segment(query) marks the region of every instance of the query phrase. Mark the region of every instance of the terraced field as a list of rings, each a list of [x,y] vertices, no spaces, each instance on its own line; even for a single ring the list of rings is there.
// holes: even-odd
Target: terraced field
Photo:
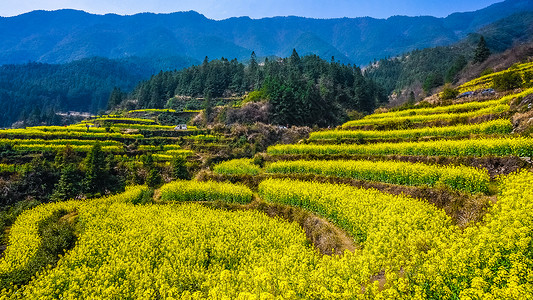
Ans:
[[[196,180],[171,181],[153,192],[143,186],[130,186],[124,194],[88,200],[73,200],[42,205],[24,212],[10,229],[9,245],[0,261],[0,288],[3,299],[78,299],[101,298],[142,299],[527,299],[533,298],[533,175],[530,162],[533,157],[533,138],[517,132],[511,118],[516,109],[516,100],[530,96],[532,89],[490,100],[375,114],[346,123],[337,129],[316,131],[300,143],[275,145],[254,157],[223,161],[199,173]],[[125,123],[116,116],[108,116],[100,120],[126,125],[95,128],[83,124],[61,128],[29,128],[25,139],[23,130],[5,134],[0,142],[18,152],[43,151],[68,144],[81,150],[99,141],[103,147],[115,147],[123,159],[136,162],[138,153],[150,152],[162,160],[178,155],[201,155],[202,149],[231,142],[225,138],[195,129],[182,136],[159,138],[164,142],[153,144],[154,138],[143,135],[144,130],[169,131],[162,125],[130,118]],[[68,246],[62,256],[49,258],[46,254],[53,239],[42,229],[52,221],[63,225]],[[420,125],[402,130],[379,130],[379,125],[399,121]],[[76,138],[56,140],[54,135],[37,137],[36,131],[61,134],[76,133]],[[464,122],[439,126],[431,121],[444,119]],[[1,172],[15,172],[13,164],[0,165]],[[478,116],[493,114],[494,118],[479,122]],[[128,135],[135,135],[136,144],[130,143]]]
[[[509,69],[489,74],[486,75],[465,83],[458,88],[460,92],[474,91],[486,88],[491,88],[495,77],[500,76],[504,74],[515,73],[519,75],[523,78],[527,78],[531,81],[531,75],[533,71],[533,63],[529,62],[529,63],[516,64]]]

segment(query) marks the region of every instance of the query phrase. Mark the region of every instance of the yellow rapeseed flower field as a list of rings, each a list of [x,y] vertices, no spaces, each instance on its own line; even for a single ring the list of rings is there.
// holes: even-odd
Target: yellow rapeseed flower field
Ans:
[[[429,165],[421,163],[416,163],[392,161],[343,160],[339,161],[309,161],[299,160],[297,161],[280,161],[274,162],[266,166],[266,171],[272,173],[309,173],[321,175],[352,178],[356,179],[374,181],[403,185],[413,185],[446,186],[452,189],[466,191],[472,193],[487,192],[490,180],[490,176],[486,170],[472,167],[462,166],[455,166]]]
[[[533,138],[511,137],[509,138],[454,140],[445,140],[418,142],[382,143],[359,145],[348,144],[332,145],[292,144],[275,145],[268,148],[267,152],[272,155],[287,155],[294,154],[303,155],[307,154],[320,155],[333,155],[337,154],[348,155],[412,155],[435,156],[474,156],[479,157],[492,155],[495,156],[508,156],[533,157]]]
[[[458,137],[467,136],[471,134],[508,134],[513,130],[513,126],[510,120],[498,119],[478,124],[468,124],[439,127],[425,127],[412,129],[396,130],[389,130],[385,131],[379,130],[330,130],[311,132],[309,139],[310,141],[323,140],[350,139],[380,139],[384,140],[391,139],[405,139],[425,137]]]

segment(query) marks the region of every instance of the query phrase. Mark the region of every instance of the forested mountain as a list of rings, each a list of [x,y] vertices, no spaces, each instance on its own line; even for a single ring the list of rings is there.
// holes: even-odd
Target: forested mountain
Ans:
[[[55,112],[63,111],[78,111],[95,113],[102,109],[106,109],[109,96],[114,87],[129,91],[140,81],[144,80],[160,70],[169,70],[180,69],[197,62],[181,57],[159,58],[132,58],[117,60],[95,57],[60,65],[56,64],[30,63],[19,65],[8,65],[0,66],[0,105],[3,109],[0,113],[0,127],[9,127],[14,121],[25,120],[28,124],[57,123]]]
[[[508,0],[474,12],[453,14],[445,18],[396,16],[385,19],[363,18],[315,19],[296,17],[277,17],[254,20],[246,17],[228,19],[219,21],[211,20],[193,11],[168,14],[140,14],[129,16],[109,15],[94,15],[80,11],[66,10],[48,12],[36,11],[14,17],[0,18],[0,64],[24,63],[31,61],[50,63],[63,63],[94,56],[117,58],[132,56],[187,56],[201,61],[206,56],[213,58],[225,57],[241,59],[247,59],[253,50],[260,57],[272,56],[288,57],[294,47],[302,55],[315,54],[327,59],[333,56],[342,62],[350,62],[358,65],[367,64],[372,60],[400,54],[411,50],[452,44],[484,26],[516,13],[533,10],[533,2],[526,0]]]
[[[475,49],[482,35],[491,53],[498,53],[525,43],[533,42],[533,12],[527,12],[515,14],[479,29],[477,33],[471,34],[461,41],[452,45],[410,51],[394,58],[384,58],[374,63],[365,69],[365,74],[381,85],[389,95],[395,90],[398,94],[403,90],[408,89],[413,90],[417,89],[422,90],[427,94],[433,88],[438,87],[446,83],[454,83],[458,80],[462,70],[470,64],[474,64]],[[480,73],[470,76],[476,77]]]
[[[372,112],[375,107],[386,102],[387,97],[383,89],[373,81],[365,78],[358,67],[339,63],[334,61],[328,62],[315,55],[300,57],[294,49],[292,55],[286,59],[268,60],[259,65],[253,53],[250,59],[250,63],[246,66],[234,59],[230,61],[224,58],[211,61],[205,60],[201,65],[174,72],[161,72],[137,87],[130,96],[137,101],[137,108],[181,108],[185,105],[171,98],[175,95],[204,98],[204,108],[208,111],[213,104],[208,102],[215,97],[239,96],[251,91],[248,100],[268,100],[270,107],[270,122],[285,125],[317,125],[321,126],[336,125],[343,121],[348,111],[353,110],[364,112]]]
[[[79,11],[67,10],[50,12],[38,11],[14,17],[0,19],[0,66],[0,90],[0,126],[6,127],[22,119],[28,124],[58,123],[55,111],[82,111],[95,113],[108,107],[107,102],[113,88],[118,96],[112,99],[119,101],[141,81],[159,73],[149,81],[137,86],[134,93],[141,107],[163,107],[173,95],[183,95],[202,98],[207,94],[213,98],[260,90],[279,83],[282,99],[297,99],[282,114],[294,113],[305,114],[305,100],[313,97],[333,114],[312,120],[310,112],[299,120],[289,120],[285,117],[274,117],[277,123],[311,124],[332,124],[342,120],[345,110],[371,111],[377,105],[383,103],[384,94],[403,91],[405,96],[414,89],[420,97],[436,86],[457,80],[461,70],[471,62],[476,44],[482,34],[493,53],[500,52],[518,43],[530,41],[533,34],[533,2],[520,0],[509,0],[475,12],[453,14],[445,18],[421,17],[392,17],[386,20],[367,18],[321,20],[295,17],[282,17],[259,19],[235,18],[219,21],[210,20],[195,12],[185,12],[170,14],[141,14],[130,16],[94,15]],[[286,69],[287,61],[277,57],[288,57],[294,48],[302,55],[302,68],[298,74]],[[258,66],[253,79],[243,62],[248,63],[253,49],[257,53],[256,64],[268,57],[264,66]],[[366,100],[356,103],[355,77],[369,87],[368,95],[356,96]],[[181,72],[168,72],[200,63],[206,57],[212,60],[207,67],[200,65]],[[349,63],[366,64],[370,62],[361,80],[359,67],[340,65]],[[343,81],[328,73],[332,67],[348,79]],[[333,56],[336,63],[328,63]]]

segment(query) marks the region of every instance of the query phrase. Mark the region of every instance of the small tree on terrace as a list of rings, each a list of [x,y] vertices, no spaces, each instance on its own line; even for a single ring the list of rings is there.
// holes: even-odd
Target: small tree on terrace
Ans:
[[[186,164],[187,160],[186,162],[186,158],[180,155],[177,155],[173,157],[172,162],[172,175],[174,179],[188,179],[189,175]]]
[[[51,197],[52,201],[59,201],[71,199],[77,197],[81,192],[81,187],[80,183],[82,178],[80,175],[79,171],[74,164],[67,164],[62,166],[61,175],[59,181],[55,186],[55,189]]]
[[[105,154],[102,150],[100,143],[96,143],[91,149],[87,156],[85,160],[85,164],[86,168],[85,175],[83,182],[84,189],[86,193],[94,194],[95,193],[102,193],[106,185],[105,181],[107,177],[105,157]]]

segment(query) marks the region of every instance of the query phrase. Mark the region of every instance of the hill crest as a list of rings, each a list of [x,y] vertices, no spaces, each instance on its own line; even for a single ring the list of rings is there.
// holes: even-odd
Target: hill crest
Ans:
[[[173,55],[187,56],[199,60],[207,56],[211,58],[227,57],[242,60],[248,58],[253,50],[260,56],[288,56],[294,47],[302,54],[315,54],[328,59],[332,56],[344,63],[366,64],[372,60],[401,54],[410,50],[451,44],[484,26],[518,12],[533,11],[533,2],[522,0],[508,0],[474,12],[452,14],[444,19],[426,16],[416,17],[394,16],[387,19],[376,19],[368,17],[328,19],[316,19],[292,16],[255,19],[240,17],[218,20],[212,20],[194,11],[163,14],[145,13],[123,16],[115,14],[98,15],[75,10],[36,11],[13,17],[0,18],[0,64],[24,63],[30,61],[53,63],[62,63],[93,56],[112,58],[122,58],[130,56]]]

